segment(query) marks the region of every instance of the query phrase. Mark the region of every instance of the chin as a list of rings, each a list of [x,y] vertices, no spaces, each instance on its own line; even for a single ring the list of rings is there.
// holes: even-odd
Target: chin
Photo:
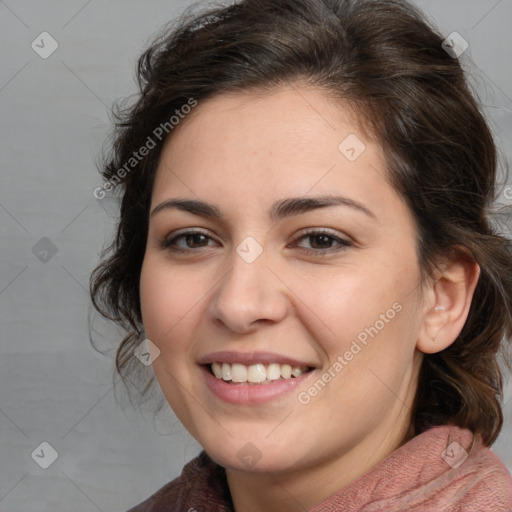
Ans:
[[[262,443],[248,441],[244,441],[236,446],[225,446],[223,450],[219,445],[210,447],[203,445],[205,451],[216,463],[229,470],[256,473],[266,473],[287,471],[296,468],[299,462],[297,455],[289,449],[284,450],[278,449],[267,441],[267,446],[262,446]],[[288,456],[282,456],[287,452]]]
[[[248,461],[246,462],[241,462],[236,456],[230,457],[218,457],[211,453],[207,452],[210,457],[218,464],[228,470],[240,472],[246,472],[256,474],[278,473],[290,470],[293,466],[289,465],[284,461],[270,460],[265,460],[265,456],[258,460],[256,458],[253,462]]]

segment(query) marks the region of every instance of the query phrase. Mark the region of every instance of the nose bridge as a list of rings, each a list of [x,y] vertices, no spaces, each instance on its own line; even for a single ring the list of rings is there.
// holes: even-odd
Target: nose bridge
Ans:
[[[250,328],[253,323],[258,320],[269,320],[275,322],[282,318],[286,311],[286,299],[282,292],[279,281],[268,268],[269,260],[269,255],[260,245],[256,245],[254,240],[246,239],[236,247],[230,259],[231,268],[220,282],[211,300],[212,315],[231,329],[241,332]]]
[[[230,285],[234,287],[239,296],[244,295],[240,293],[246,290],[261,294],[264,290],[264,286],[257,287],[258,283],[262,285],[267,281],[267,275],[269,271],[267,266],[269,262],[268,253],[262,247],[260,251],[248,242],[242,242],[236,249],[233,254],[231,260],[231,271],[228,277]],[[251,296],[255,297],[254,293],[250,293]]]

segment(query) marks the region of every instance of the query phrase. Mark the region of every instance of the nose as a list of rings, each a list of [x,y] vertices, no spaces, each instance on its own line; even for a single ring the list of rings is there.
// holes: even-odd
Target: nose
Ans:
[[[234,332],[241,334],[251,332],[264,323],[276,323],[280,321],[286,316],[289,306],[285,284],[279,278],[276,272],[269,268],[265,250],[254,262],[248,263],[234,251],[231,260],[231,268],[221,280],[217,288],[211,296],[209,307],[209,313],[214,322],[224,326]]]

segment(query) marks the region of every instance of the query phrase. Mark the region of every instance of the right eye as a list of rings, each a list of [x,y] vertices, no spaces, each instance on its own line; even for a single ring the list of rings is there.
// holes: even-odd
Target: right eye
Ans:
[[[162,241],[162,248],[168,250],[175,252],[191,252],[204,247],[208,247],[208,240],[213,241],[213,239],[204,232],[197,230],[188,230],[190,231],[185,231],[178,234],[167,237]]]

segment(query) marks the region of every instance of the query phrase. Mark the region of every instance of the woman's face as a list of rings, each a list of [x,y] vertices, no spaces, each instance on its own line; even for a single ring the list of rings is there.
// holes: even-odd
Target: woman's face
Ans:
[[[165,145],[158,168],[152,197],[148,239],[140,283],[142,311],[146,335],[161,351],[153,366],[165,397],[180,420],[211,457],[225,467],[245,471],[282,471],[329,463],[344,457],[357,467],[374,463],[398,446],[408,430],[421,355],[415,348],[423,314],[419,289],[420,276],[416,252],[416,231],[410,211],[387,181],[383,149],[363,133],[348,110],[314,90],[290,86],[269,94],[224,94],[199,104]]]

